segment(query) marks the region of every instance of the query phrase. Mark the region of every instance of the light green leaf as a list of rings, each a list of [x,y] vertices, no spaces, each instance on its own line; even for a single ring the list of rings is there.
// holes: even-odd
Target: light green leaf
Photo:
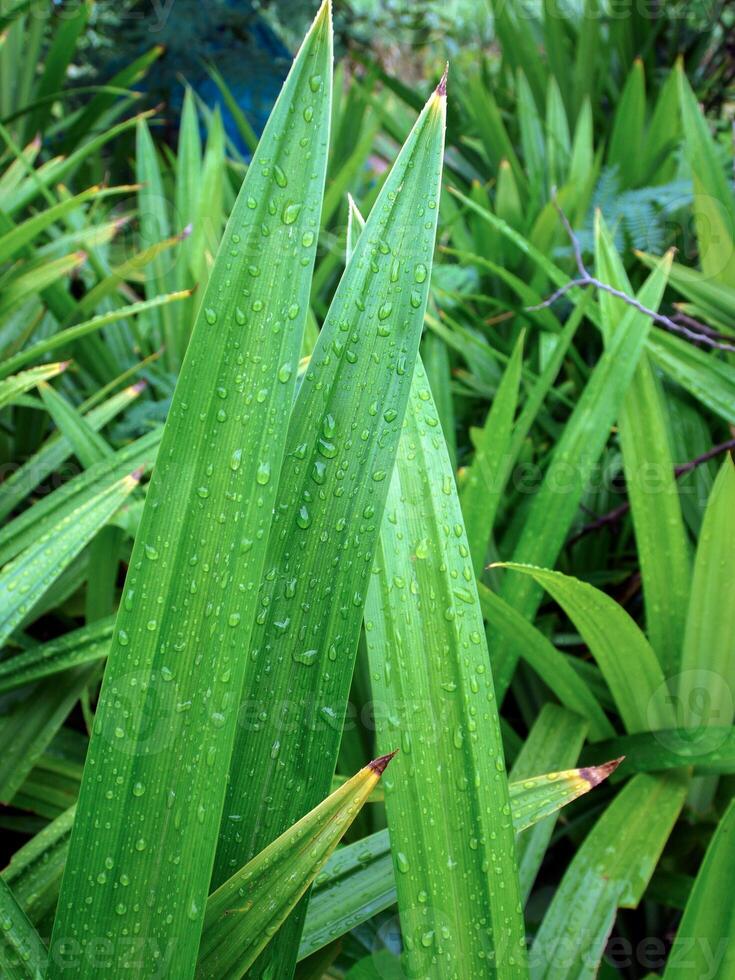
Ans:
[[[216,886],[237,866],[246,862],[328,792],[338,751],[369,575],[421,333],[434,247],[444,135],[445,99],[441,88],[430,98],[384,184],[336,292],[299,390],[290,424],[257,620],[252,637],[241,711],[242,719],[232,763],[214,879]],[[302,905],[256,969],[284,977],[290,975],[303,919]]]
[[[575,625],[601,669],[628,733],[667,727],[674,722],[668,689],[654,652],[640,629],[623,608],[606,594],[579,579],[554,571],[516,563],[505,563],[500,566],[529,576],[545,589],[561,606]]]
[[[254,618],[308,299],[325,175],[331,95],[332,46],[329,0],[320,10],[286,80],[241,189],[210,276],[170,410],[161,449],[138,532],[96,715],[54,935],[85,944],[87,935],[125,936],[136,925],[160,951],[172,944],[168,970],[184,977],[194,966],[222,806],[247,649]],[[113,888],[95,884],[110,860],[131,879],[123,904]],[[113,939],[108,969],[122,970],[126,954],[124,944]],[[160,862],[145,859],[153,852],[183,854],[185,860]],[[78,977],[94,975],[93,960],[82,955]],[[60,967],[52,963],[49,977],[61,975]],[[103,837],[97,828],[110,822]]]
[[[235,980],[246,973],[308,888],[370,795],[392,757],[387,755],[373,761],[280,836],[217,889],[208,899],[197,968],[197,978],[211,980]]]

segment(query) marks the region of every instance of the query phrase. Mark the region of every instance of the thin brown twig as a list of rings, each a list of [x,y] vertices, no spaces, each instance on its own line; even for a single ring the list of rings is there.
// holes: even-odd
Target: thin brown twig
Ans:
[[[633,297],[592,275],[585,266],[579,241],[565,213],[559,204],[555,188],[552,188],[551,199],[570,240],[573,249],[575,261],[579,275],[558,289],[542,302],[525,308],[528,312],[535,312],[549,307],[572,288],[579,287],[583,288],[591,286],[612,295],[651,319],[664,328],[685,337],[693,342],[706,345],[718,350],[735,352],[735,345],[721,341],[705,334],[694,331],[682,323],[678,323],[666,316],[646,307]]]
[[[620,521],[630,509],[630,501],[625,501],[581,528],[578,532],[569,539],[568,546],[572,545],[582,538],[595,531]],[[674,468],[674,477],[678,479],[712,459],[726,452],[735,450],[735,438],[710,448],[711,449],[691,460]]]

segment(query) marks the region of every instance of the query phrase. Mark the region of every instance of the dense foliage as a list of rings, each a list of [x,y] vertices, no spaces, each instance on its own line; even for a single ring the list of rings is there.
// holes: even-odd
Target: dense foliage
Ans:
[[[408,76],[432,73],[450,11],[418,8],[402,20],[391,4],[353,6],[366,22],[336,20],[352,56],[333,67],[332,3],[322,3],[260,137],[223,58],[207,70],[228,121],[185,81],[163,120],[145,81],[164,49],[143,44],[106,78],[79,70],[109,23],[92,5],[19,0],[0,9],[0,643],[0,821],[7,836],[7,866],[0,874],[0,973],[5,977],[487,978],[732,978],[735,961],[735,574],[735,327],[735,195],[733,191],[731,10],[721,7],[492,3],[483,22],[493,41],[480,50],[461,21],[447,43],[451,73],[415,86]],[[413,47],[365,36],[364,24],[387,25],[394,13]],[[395,75],[396,50],[407,56],[406,76]]]

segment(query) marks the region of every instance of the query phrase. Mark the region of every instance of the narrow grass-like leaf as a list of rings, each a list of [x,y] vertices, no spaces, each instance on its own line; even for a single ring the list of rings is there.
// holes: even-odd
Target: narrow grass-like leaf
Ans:
[[[74,806],[54,820],[15,852],[8,865],[0,874],[3,880],[11,887],[18,902],[31,921],[36,925],[54,908],[68,849],[75,811]]]
[[[536,565],[553,565],[562,547],[594,468],[608,438],[610,427],[617,418],[623,398],[639,361],[651,323],[649,318],[630,307],[607,344],[556,445],[542,485],[535,497],[525,521],[523,530],[513,556],[515,561]],[[507,579],[502,584],[501,596],[530,619],[539,605],[540,593],[531,579]],[[669,265],[672,259],[670,254],[651,275],[638,294],[639,301],[649,308],[657,308],[664,289]],[[499,697],[503,697],[513,673],[516,658],[492,644]]]
[[[100,493],[132,471],[146,468],[154,462],[162,434],[159,427],[120,450],[111,457],[94,465],[51,493],[41,498],[0,530],[0,563],[8,562],[35,543],[39,536],[53,531],[55,527],[68,519],[71,514],[88,503],[90,497]]]
[[[337,757],[361,624],[365,593],[407,399],[425,311],[434,246],[444,134],[445,98],[442,85],[429,100],[385,182],[338,287],[294,405],[277,499],[258,617],[252,638],[241,715],[248,720],[241,726],[231,769],[214,880],[216,886],[327,794]],[[303,913],[300,908],[265,957],[285,957],[257,967],[281,977],[290,975]]]
[[[40,383],[56,376],[66,369],[68,362],[60,362],[38,366],[0,381],[0,408],[10,405],[21,395]]]
[[[396,882],[388,830],[383,830],[340,849],[332,855],[319,876],[311,893],[299,953],[300,960],[397,901]],[[550,773],[530,779],[510,783],[509,792],[514,830],[519,836],[516,847],[534,838],[527,831],[532,826],[544,827],[549,819],[548,815],[594,787],[595,781],[608,775],[605,766],[562,773]],[[567,723],[550,742],[561,750],[560,739],[574,731],[574,741],[581,740],[578,729]],[[555,794],[556,806],[552,806],[547,787],[561,779],[565,791]]]
[[[107,655],[113,630],[114,620],[109,618],[77,630],[73,630],[52,641],[30,649],[0,662],[0,691],[10,690],[62,671],[101,659]]]
[[[76,409],[59,393],[45,382],[40,382],[38,388],[43,402],[57,428],[72,444],[75,454],[84,467],[90,467],[96,463],[113,456],[113,451],[103,437],[90,426]]]
[[[135,928],[160,950],[171,950],[170,973],[184,976],[193,968],[214,854],[245,663],[270,525],[308,299],[325,177],[332,73],[331,7],[325,0],[288,76],[242,186],[211,273],[174,396],[135,546],[98,707],[54,932],[56,943],[103,934],[122,938]],[[104,867],[109,860],[130,879],[123,908]],[[123,943],[113,941],[108,967],[115,973],[126,959]],[[92,976],[97,966],[83,955],[78,976]],[[146,860],[152,851],[172,857],[164,862]],[[96,880],[104,872],[107,888]],[[118,799],[129,800],[123,813]],[[62,972],[52,964],[51,977]]]
[[[368,798],[392,757],[386,755],[370,763],[351,779],[303,817],[215,891],[208,899],[196,976],[210,980],[234,980],[244,975],[306,891]]]
[[[0,878],[0,971],[5,980],[43,980],[47,961],[47,953],[38,934],[19,905],[11,889],[4,879]]]
[[[192,294],[187,290],[155,297],[151,300],[132,304],[99,314],[86,321],[59,331],[14,355],[0,363],[0,377],[4,377],[18,368],[50,352],[73,342],[108,325],[140,314],[162,305],[188,298]],[[52,366],[45,364],[44,370]]]
[[[731,774],[735,769],[735,728],[724,726],[704,727],[696,724],[693,728],[681,727],[619,737],[599,742],[585,751],[584,758],[590,760],[599,756],[621,755],[625,757],[624,772],[655,772],[692,766],[695,772],[710,774]]]
[[[523,780],[531,777],[540,770],[552,770],[562,765],[573,765],[577,760],[589,725],[583,718],[552,703],[547,703],[535,721],[510,772],[511,788],[514,780]],[[539,822],[516,840],[516,852],[522,901],[527,900],[552,835],[556,819],[549,817]]]
[[[694,188],[694,217],[699,249],[699,257],[703,272],[710,278],[721,281],[735,289],[735,200],[713,139],[685,73],[683,64],[680,60],[676,68],[679,85],[679,97],[686,152],[691,169]]]
[[[695,561],[691,595],[687,612],[679,683],[680,715],[676,720],[683,725],[711,724],[721,726],[732,723],[735,691],[735,579],[732,573],[731,561],[735,547],[735,465],[729,454],[722,465],[711,491],[704,517]],[[699,703],[706,714],[702,715],[697,709],[698,699],[704,696],[706,704]]]
[[[491,629],[514,656],[524,659],[547,685],[566,708],[588,720],[592,737],[596,739],[612,736],[613,729],[594,693],[577,673],[568,660],[547,638],[502,598],[481,583],[478,586],[482,609]]]
[[[672,775],[655,777],[638,774],[618,795],[602,815],[575,854],[545,915],[532,947],[531,959],[533,980],[564,980],[596,975],[618,907],[635,908],[640,901],[683,804],[686,792],[686,781]]]
[[[723,463],[710,493],[700,532],[685,628],[680,672],[676,679],[676,722],[686,726],[730,725],[735,715],[735,578],[732,573],[731,561],[735,544],[735,465],[729,453]],[[698,782],[691,798],[702,809],[712,802],[716,783],[709,780],[706,785]]]
[[[523,353],[523,335],[520,336],[504,373],[483,428],[470,433],[475,449],[475,457],[468,470],[461,494],[462,508],[474,571],[479,576],[486,562],[486,553],[497,510],[512,462],[510,454],[511,435],[517,404]]]
[[[710,842],[677,931],[664,973],[664,980],[691,980],[706,976],[716,980],[724,980],[735,975],[735,907],[732,884],[735,879],[735,801],[732,801],[722,818]]]
[[[531,577],[559,603],[575,625],[598,664],[607,682],[627,730],[632,733],[672,725],[674,718],[664,676],[655,654],[643,633],[625,610],[609,596],[585,582],[559,572],[508,562],[504,567]]]
[[[4,519],[10,512],[50,475],[60,468],[73,452],[72,446],[64,437],[55,432],[31,457],[13,472],[9,476],[0,486],[0,520]],[[124,389],[85,413],[84,419],[94,431],[99,431],[135,400],[146,387],[143,381]]]
[[[96,494],[92,495],[83,503],[52,526],[14,560],[0,572],[0,643],[4,643],[15,629],[26,617],[53,582],[80,552],[97,532],[113,515],[128,495],[138,484],[138,476],[127,476],[118,482]]]
[[[618,420],[618,430],[640,566],[646,614],[646,629],[649,640],[667,676],[674,672],[679,662],[686,610],[691,580],[691,565],[688,542],[676,483],[664,401],[648,355],[644,351],[625,395]],[[619,257],[604,226],[599,222],[597,228],[596,257],[598,277],[628,295],[632,295],[632,288]],[[609,340],[627,310],[622,301],[603,292],[600,297],[603,328]]]
[[[0,717],[0,736],[6,748],[0,759],[0,802],[24,805],[17,798],[28,776],[61,727],[87,686],[98,673],[95,665],[74,668],[57,677],[45,679],[31,689],[23,700],[14,704],[7,714]],[[67,807],[74,799],[61,802],[61,808]],[[47,777],[44,781],[44,790],[50,789]],[[56,816],[57,809],[51,815]]]
[[[395,862],[406,967],[411,974],[474,977],[521,977],[526,976],[524,931],[514,854],[514,839],[500,730],[474,574],[453,474],[422,364],[416,369],[386,508],[365,615],[374,698],[386,708],[376,720],[379,749],[400,738],[403,750],[386,781],[386,803]]]

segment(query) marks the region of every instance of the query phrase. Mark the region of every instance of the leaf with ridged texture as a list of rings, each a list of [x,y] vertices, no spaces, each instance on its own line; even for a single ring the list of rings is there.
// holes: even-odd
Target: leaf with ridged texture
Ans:
[[[328,793],[342,733],[369,574],[408,395],[426,305],[435,239],[444,133],[445,97],[440,89],[428,101],[385,182],[338,287],[297,396],[290,425],[258,613],[250,649],[238,738],[231,769],[214,880],[216,886]],[[302,904],[254,970],[286,978],[292,971],[304,909]]]
[[[39,679],[105,657],[108,651],[113,630],[114,618],[109,618],[64,634],[60,637],[0,661],[0,691],[10,690]]]
[[[374,699],[386,708],[376,720],[378,747],[400,740],[402,750],[385,782],[386,804],[394,856],[406,969],[414,976],[526,977],[525,936],[514,853],[514,833],[498,716],[473,567],[451,465],[421,362],[417,364],[390,488],[364,616]]]
[[[89,494],[84,502],[52,525],[0,572],[0,643],[4,643],[27,616],[56,579],[114,514],[138,483],[137,476],[131,475],[95,494]]]
[[[660,330],[653,330],[648,346],[651,356],[661,369],[695,397],[699,402],[731,425],[735,421],[735,371],[731,365],[716,356],[694,346],[689,342]]]
[[[531,777],[540,770],[557,768],[561,765],[572,765],[576,762],[583,744],[588,727],[587,722],[578,715],[552,703],[547,703],[535,721],[510,772],[511,788],[514,780],[523,780]],[[522,900],[527,901],[551,838],[556,821],[552,815],[537,823],[516,840],[516,854]],[[606,758],[603,754],[597,758]]]
[[[644,351],[625,395],[618,419],[618,433],[622,451],[627,493],[630,504],[642,581],[647,636],[667,676],[672,674],[679,663],[686,611],[691,581],[691,564],[689,546],[677,489],[665,402],[648,353]],[[633,291],[622,262],[605,228],[598,222],[596,248],[598,278],[628,295]],[[624,302],[602,291],[599,298],[604,333],[608,342],[627,309]]]
[[[592,737],[596,739],[613,736],[614,730],[595,694],[577,673],[567,657],[558,650],[545,635],[498,595],[480,583],[478,587],[481,606],[490,630],[495,632],[504,645],[510,648],[518,658],[526,661],[567,709],[588,720]]]
[[[597,663],[607,683],[627,731],[631,733],[670,726],[674,720],[670,695],[656,655],[643,633],[622,606],[604,593],[587,583],[559,572],[516,563],[508,563],[502,566],[530,577],[547,591],[562,607],[576,627]]]
[[[731,802],[720,822],[710,842],[690,895],[667,961],[663,980],[697,980],[703,976],[712,980],[727,980],[735,974],[735,897],[733,893],[733,881],[735,877],[735,802]]]
[[[12,473],[0,486],[0,521],[4,518],[40,484],[72,455],[73,450],[71,445],[65,437],[55,433],[46,440],[39,450]],[[85,413],[84,419],[94,431],[99,431],[130,405],[146,387],[143,381],[124,389]]]
[[[396,882],[388,830],[382,830],[336,851],[331,857],[318,877],[311,893],[299,951],[300,960],[396,902]],[[614,763],[581,770],[551,773],[508,784],[514,830],[518,836],[516,847],[533,838],[527,831],[532,827],[543,828],[553,812],[590,790],[609,774]],[[568,724],[561,726],[549,743],[558,750],[565,735],[570,736],[574,730],[574,742],[579,738],[579,729],[574,729]],[[548,788],[551,784],[560,791],[549,794]],[[575,748],[573,743],[564,747],[568,753]]]
[[[679,99],[684,139],[684,149],[691,168],[694,191],[693,213],[697,237],[700,264],[707,277],[735,288],[735,201],[726,168],[721,159],[705,118],[686,76],[681,59],[675,68],[679,85]]]
[[[24,393],[40,383],[58,375],[66,369],[68,361],[38,366],[6,378],[0,382],[0,408],[10,405]]]
[[[0,878],[0,972],[5,980],[43,980],[48,955],[38,934],[19,905],[11,889],[4,879]]]
[[[732,558],[735,547],[735,465],[729,453],[721,466],[710,493],[701,528],[695,560],[691,591],[686,617],[680,673],[676,677],[675,705],[678,724],[691,727],[726,726],[732,723],[735,710],[735,580],[732,567]],[[700,809],[705,809],[712,801],[716,783],[712,780],[695,784],[690,802],[696,802]]]
[[[583,758],[589,760],[601,756],[625,755],[625,772],[654,772],[693,766],[695,773],[726,774],[735,773],[735,726],[719,726],[705,727],[696,723],[693,727],[680,727],[613,738],[599,742],[585,751]]]
[[[511,439],[517,403],[523,357],[523,334],[521,334],[503,375],[482,429],[471,429],[470,434],[475,450],[475,456],[464,480],[460,497],[474,572],[479,577],[486,562],[486,553],[497,510],[513,461],[510,454]]]
[[[76,807],[71,807],[55,819],[14,853],[7,867],[0,873],[0,877],[10,885],[17,900],[30,920],[37,925],[42,918],[54,909],[58,895],[58,891],[67,854]]]
[[[673,775],[655,777],[641,774],[628,783],[601,816],[576,852],[547,910],[534,942],[531,955],[531,974],[534,980],[575,980],[596,975],[618,908],[635,908],[639,903],[683,805],[686,793],[686,781]]]
[[[50,531],[86,503],[91,495],[102,492],[131,471],[145,468],[155,460],[161,436],[161,429],[156,429],[121,449],[111,457],[94,465],[48,495],[40,498],[0,530],[0,562],[7,562],[32,545],[40,535]]]
[[[205,291],[173,399],[135,544],[95,720],[54,933],[55,941],[79,941],[85,948],[88,936],[108,935],[112,950],[106,969],[123,970],[127,949],[121,940],[133,930],[166,955],[171,975],[184,976],[194,968],[237,718],[237,709],[271,521],[309,293],[324,186],[331,100],[332,52],[331,7],[325,0],[284,84],[234,206]],[[78,977],[94,975],[91,959],[82,955]],[[122,901],[114,885],[122,874],[129,882]],[[153,852],[167,856],[164,861],[149,860]],[[62,972],[52,963],[50,977]]]
[[[304,894],[364,805],[391,759],[390,754],[372,761],[269,845],[215,891],[208,899],[197,968],[197,977],[205,980],[234,980],[243,976],[286,919],[289,913]]]
[[[608,439],[611,427],[616,420],[626,391],[640,359],[651,324],[650,318],[629,307],[602,353],[555,447],[542,483],[529,508],[513,557],[514,561],[533,565],[552,566],[560,553],[594,469]],[[500,595],[527,618],[532,618],[540,603],[541,591],[531,578],[509,575],[501,584]],[[663,293],[672,256],[668,254],[638,292],[638,299],[646,307],[656,309]],[[513,674],[517,657],[493,641],[490,646],[499,697],[504,696]]]

